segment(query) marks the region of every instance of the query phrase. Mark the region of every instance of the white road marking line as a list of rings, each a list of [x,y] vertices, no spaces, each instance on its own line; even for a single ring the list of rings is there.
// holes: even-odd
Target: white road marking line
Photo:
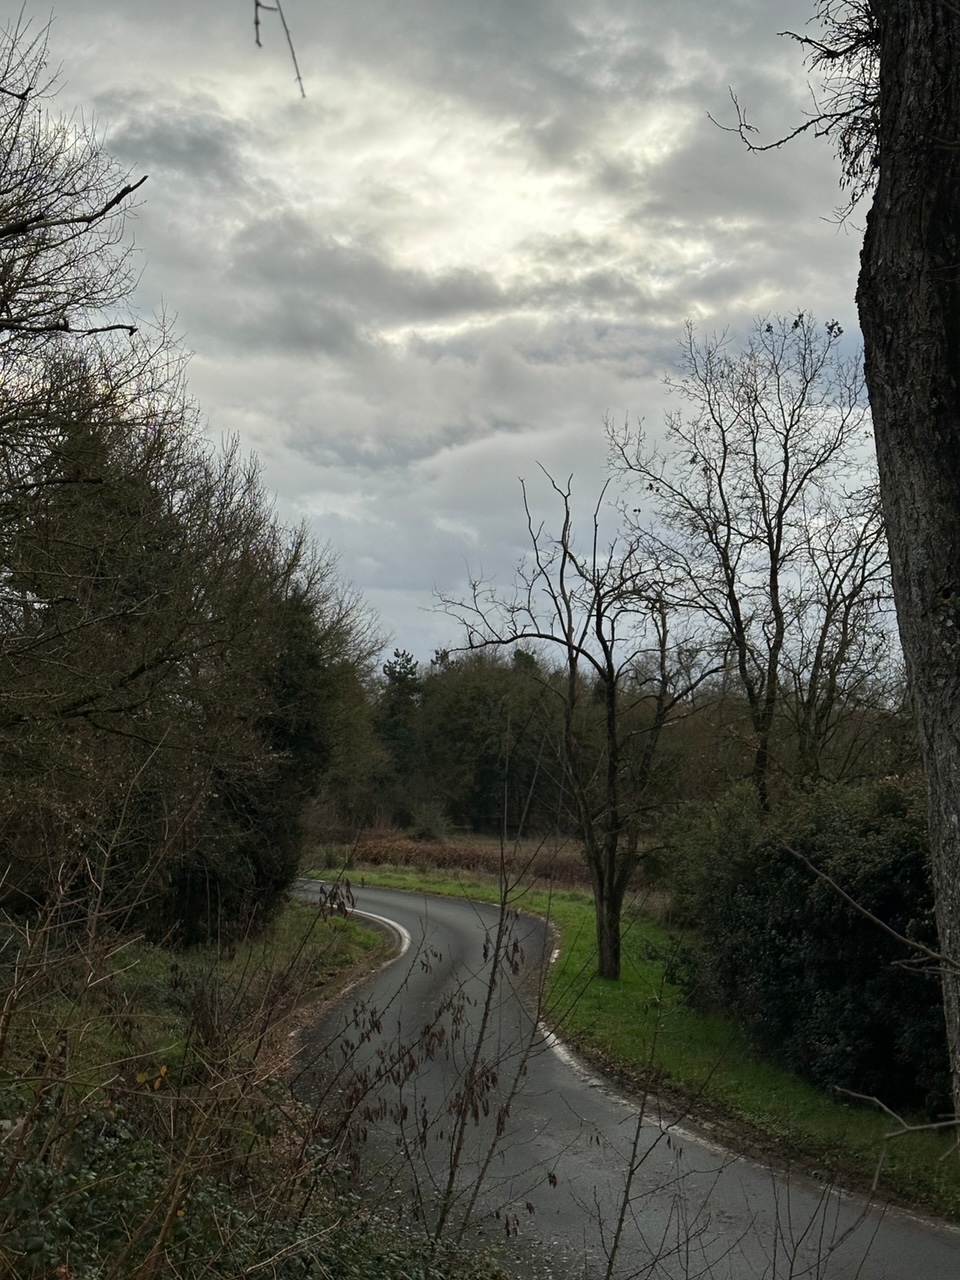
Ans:
[[[353,908],[349,913],[353,916],[361,916],[384,925],[396,933],[400,940],[400,950],[388,963],[401,958],[405,955],[412,943],[411,934],[398,922],[374,913]]]

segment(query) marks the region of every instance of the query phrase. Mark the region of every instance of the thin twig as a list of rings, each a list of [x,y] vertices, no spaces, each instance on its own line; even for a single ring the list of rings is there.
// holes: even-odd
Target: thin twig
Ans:
[[[784,843],[783,848],[801,863],[816,877],[825,883],[856,911],[900,944],[916,952],[949,971],[960,971],[960,964],[955,960],[919,941],[906,937],[866,908],[848,893],[831,877],[813,864],[807,857],[789,845]]]
[[[254,17],[255,43],[258,48],[263,48],[260,31],[260,10],[277,13],[283,29],[294,70],[296,79],[302,99],[306,97],[305,89],[299,67],[295,49],[291,34],[280,0],[268,5],[261,0],[254,0]]]

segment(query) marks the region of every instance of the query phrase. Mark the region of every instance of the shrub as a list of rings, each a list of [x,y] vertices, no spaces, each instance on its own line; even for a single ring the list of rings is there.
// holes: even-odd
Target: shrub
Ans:
[[[442,842],[449,838],[450,832],[449,819],[442,804],[437,802],[424,802],[412,805],[411,818],[407,833],[412,840],[420,842]]]
[[[822,1087],[837,1086],[878,1097],[891,1106],[915,1106],[948,1091],[945,1032],[938,980],[918,967],[910,952],[845,902],[836,891],[801,864],[798,853],[831,878],[865,909],[910,939],[937,945],[922,799],[908,787],[889,781],[867,786],[821,788],[797,801],[781,815],[764,820],[742,792],[728,799],[687,835],[682,900],[698,931],[698,997],[737,1017],[756,1049]]]

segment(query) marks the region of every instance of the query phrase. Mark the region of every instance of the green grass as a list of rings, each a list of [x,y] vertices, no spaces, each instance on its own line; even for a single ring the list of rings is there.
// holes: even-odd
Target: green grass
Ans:
[[[335,917],[324,919],[309,905],[291,901],[263,933],[225,953],[213,946],[172,953],[161,948],[141,946],[124,953],[114,981],[140,1012],[153,1002],[154,1016],[149,1026],[154,1055],[161,1053],[164,1040],[176,1042],[199,994],[215,983],[218,1007],[234,1025],[256,1019],[258,1009],[273,1013],[290,1009],[336,989],[338,977],[384,947],[380,934],[351,920]]]
[[[105,945],[85,959],[75,950],[52,954],[7,1029],[1,1066],[8,1075],[33,1075],[31,1064],[41,1044],[51,1050],[65,1035],[68,1039],[72,1081],[82,1093],[110,1077],[132,1081],[140,1071],[166,1066],[172,1076],[192,1060],[198,1052],[196,1014],[201,1002],[209,1006],[209,1016],[226,1035],[244,1035],[254,1043],[271,1015],[283,1014],[322,995],[335,994],[340,978],[386,947],[382,935],[352,920],[335,917],[324,919],[309,905],[291,901],[260,936],[224,952],[214,946],[175,951],[141,942]],[[7,967],[0,963],[0,981],[7,976]]]
[[[708,1122],[714,1133],[727,1143],[778,1162],[789,1160],[815,1173],[863,1188],[870,1186],[887,1136],[898,1125],[875,1109],[832,1098],[752,1054],[737,1026],[727,1019],[697,1014],[679,987],[665,978],[677,940],[639,910],[632,912],[624,932],[621,981],[611,983],[595,977],[596,950],[592,899],[581,891],[518,890],[510,895],[511,906],[550,918],[557,933],[561,955],[549,974],[546,996],[547,1017],[563,1037],[631,1087],[663,1090],[667,1111]],[[960,1156],[949,1154],[952,1140],[940,1133],[912,1133],[888,1142],[878,1185],[879,1194],[909,1206],[960,1220]],[[499,887],[480,878],[378,867],[353,870],[353,882],[497,902]]]

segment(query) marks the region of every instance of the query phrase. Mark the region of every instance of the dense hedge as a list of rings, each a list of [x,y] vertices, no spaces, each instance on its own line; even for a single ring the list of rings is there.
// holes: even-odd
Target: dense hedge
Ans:
[[[776,817],[761,817],[746,790],[733,793],[685,835],[681,899],[698,932],[695,965],[697,998],[737,1017],[756,1049],[822,1087],[838,1086],[879,1097],[889,1105],[937,1107],[948,1090],[945,1032],[938,979],[910,964],[911,953],[849,905],[794,855],[801,854],[846,890],[863,907],[907,937],[936,945],[923,799],[912,789],[890,781],[866,786],[822,788],[802,798]]]

